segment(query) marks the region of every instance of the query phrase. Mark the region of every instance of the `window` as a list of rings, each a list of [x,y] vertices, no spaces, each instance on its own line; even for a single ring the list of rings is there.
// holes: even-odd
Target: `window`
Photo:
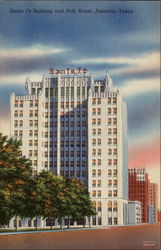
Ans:
[[[102,218],[100,217],[98,217],[98,225],[102,225]]]
[[[30,107],[33,107],[33,100],[30,100]]]
[[[108,176],[112,176],[112,170],[109,169],[108,172]]]
[[[16,99],[14,106],[17,107],[18,107],[18,101]]]
[[[108,125],[112,124],[111,123],[111,118],[108,118]]]
[[[112,211],[112,201],[108,201],[108,211]]]
[[[111,98],[108,98],[108,104],[111,104]]]
[[[117,124],[117,118],[113,118],[113,124]]]
[[[94,200],[92,203],[93,208],[96,210],[96,202]]]
[[[38,126],[38,120],[35,120],[34,122],[34,126]]]
[[[33,110],[29,110],[29,117],[32,117],[33,115]]]
[[[112,180],[108,180],[108,187],[111,187],[112,183]]]
[[[33,141],[31,140],[29,140],[29,146],[32,146],[33,145]]]
[[[113,140],[113,144],[116,145],[117,143],[117,138],[114,138]]]
[[[117,134],[117,128],[114,128],[113,130],[113,134]]]
[[[38,130],[34,130],[34,136],[37,136],[38,134]]]
[[[101,129],[98,129],[97,132],[98,135],[102,134],[101,133]]]
[[[92,197],[96,197],[96,191],[94,191],[96,190],[92,191]]]
[[[38,145],[38,141],[36,140],[34,140],[34,146],[37,146]]]
[[[112,160],[110,159],[108,159],[108,165],[112,165]]]
[[[82,96],[85,96],[85,86],[82,86]]]
[[[114,219],[114,225],[117,225],[118,224],[118,220],[116,216]]]
[[[100,176],[101,176],[101,172],[100,168],[97,172],[97,175]]]
[[[92,180],[92,187],[96,187],[96,180]]]
[[[111,155],[112,153],[112,149],[108,149],[108,155]]]
[[[97,161],[97,165],[99,165],[100,167],[101,163],[101,159],[98,159]]]
[[[117,103],[117,98],[113,98],[113,102],[114,104]]]
[[[114,187],[117,187],[117,180],[114,180],[113,183]]]
[[[117,211],[117,201],[114,201],[114,204],[113,211]]]
[[[96,135],[96,129],[92,129],[92,134],[95,135]]]
[[[97,114],[100,115],[101,113],[101,108],[98,108],[97,110]]]
[[[96,119],[92,119],[92,125],[96,125]]]
[[[113,192],[113,196],[115,196],[116,198],[117,194],[117,190],[114,190]]]
[[[97,195],[99,197],[101,197],[101,190],[98,190]]]
[[[96,155],[96,149],[92,149],[92,155]]]
[[[108,108],[108,114],[111,114],[111,108]]]
[[[108,140],[108,144],[109,146],[112,142],[112,139],[110,137]]]
[[[38,100],[35,100],[35,107],[38,107]]]
[[[111,128],[108,128],[108,134],[111,134],[112,130]]]
[[[110,189],[108,192],[108,197],[112,197],[112,191]]]
[[[113,175],[116,176],[117,176],[117,169],[114,169]]]
[[[74,87],[71,87],[71,95],[73,98],[74,94]]]
[[[96,139],[92,139],[92,145],[96,145]]]
[[[38,114],[38,110],[35,110],[34,116],[36,116],[37,118]]]
[[[95,86],[94,89],[95,92],[98,92],[99,88],[98,86]]]
[[[92,159],[92,166],[96,166],[96,160],[94,159]]]
[[[14,115],[16,117],[18,117],[18,112],[19,111],[15,110]]]
[[[48,98],[49,94],[49,88],[45,88],[45,97]]]
[[[32,156],[32,150],[29,150],[29,156]]]
[[[20,100],[20,107],[23,107],[23,102],[24,101]]]
[[[98,98],[97,100],[97,104],[101,104],[101,98]]]
[[[96,170],[92,170],[92,176],[96,176]]]
[[[117,159],[114,159],[113,162],[114,165],[117,165]]]
[[[64,97],[64,87],[61,87],[61,97]]]
[[[97,142],[98,145],[101,145],[101,139],[98,139]]]
[[[98,155],[101,155],[101,149],[98,149]]]
[[[66,87],[66,97],[69,97],[69,87]]]
[[[96,103],[96,98],[93,98],[92,100],[92,104],[95,105]]]
[[[29,136],[33,136],[33,131],[31,130],[29,130]]]
[[[99,117],[97,120],[97,125],[100,125],[101,123],[101,119]]]
[[[80,87],[77,87],[77,97],[80,97]]]
[[[117,114],[117,108],[114,108],[113,111],[114,114]]]
[[[92,110],[92,114],[95,115],[96,113],[96,109],[94,107]]]
[[[18,125],[18,120],[15,120],[14,125],[16,128]]]
[[[98,180],[97,187],[101,187],[101,180]]]

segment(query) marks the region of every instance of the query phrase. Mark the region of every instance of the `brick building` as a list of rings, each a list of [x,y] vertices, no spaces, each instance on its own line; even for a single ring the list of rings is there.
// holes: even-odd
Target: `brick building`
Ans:
[[[136,200],[141,202],[142,213],[142,223],[148,223],[148,214],[149,196],[149,186],[148,173],[147,173],[145,168],[135,168],[133,169],[129,169],[128,171],[129,189],[129,200],[134,201]]]

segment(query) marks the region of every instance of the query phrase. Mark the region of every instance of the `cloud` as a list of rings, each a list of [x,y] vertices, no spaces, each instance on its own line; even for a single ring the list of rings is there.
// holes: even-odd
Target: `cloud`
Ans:
[[[82,64],[80,63],[89,64],[118,64],[123,65],[121,64],[128,65],[158,65],[158,62],[160,62],[160,53],[156,52],[152,52],[148,53],[143,53],[138,55],[138,54],[126,57],[123,56],[119,57],[101,57],[85,58],[77,59],[72,61],[73,64]]]
[[[123,86],[120,86],[120,88],[124,96],[131,96],[141,94],[148,92],[159,92],[160,90],[160,78],[152,78],[148,79],[138,80],[138,79],[125,82]]]
[[[0,50],[0,54],[3,59],[8,58],[8,57],[12,59],[13,58],[23,58],[30,57],[28,58],[36,57],[40,57],[48,55],[55,54],[63,53],[65,50],[64,48],[60,48],[44,46],[40,44],[36,44],[36,45],[26,48],[18,48],[2,49]]]

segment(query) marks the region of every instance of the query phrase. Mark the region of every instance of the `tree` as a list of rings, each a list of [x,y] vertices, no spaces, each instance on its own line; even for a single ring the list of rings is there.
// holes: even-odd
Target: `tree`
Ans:
[[[1,213],[0,214],[1,219],[0,219],[3,224],[8,224],[11,218],[14,216],[16,217],[16,225],[15,227],[17,231],[17,217],[19,216],[23,217],[25,209],[25,200],[26,196],[25,192],[25,188],[28,182],[28,181],[32,179],[32,170],[31,166],[30,161],[23,156],[20,147],[21,143],[19,140],[11,138],[9,140],[7,136],[0,135],[0,196],[2,199],[0,202],[0,208],[1,212],[6,210],[5,214]]]
[[[86,188],[83,183],[81,183],[78,179],[74,178],[70,178],[72,179],[66,179],[66,191],[65,189],[66,194],[65,196],[66,198],[66,202],[65,215],[68,216],[68,228],[70,224],[70,218],[71,218],[75,221],[79,219],[83,219],[84,222],[85,217],[88,216],[94,215],[96,214],[94,209],[93,209],[89,194]]]
[[[42,204],[43,212],[43,218],[47,218],[50,219],[51,223],[51,227],[52,229],[53,221],[58,218],[59,220],[60,218],[60,213],[62,217],[62,215],[65,207],[64,205],[65,201],[64,189],[65,187],[65,181],[63,177],[54,175],[54,173],[49,171],[42,171],[40,174],[41,181],[43,184],[45,188],[42,200],[43,206]]]

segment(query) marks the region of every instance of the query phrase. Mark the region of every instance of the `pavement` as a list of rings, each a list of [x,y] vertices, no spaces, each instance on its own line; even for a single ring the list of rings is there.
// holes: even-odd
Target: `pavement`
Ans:
[[[133,250],[140,249],[144,250],[153,249],[160,249],[160,238],[161,224],[144,224],[146,225],[124,226],[119,226],[107,228],[89,228],[53,230],[49,230],[38,232],[33,231],[29,232],[6,233],[5,235],[1,233],[0,238],[0,250],[25,250],[33,250],[37,249],[39,250],[43,249],[50,250],[54,249],[63,250],[91,250],[122,249],[126,249]]]

